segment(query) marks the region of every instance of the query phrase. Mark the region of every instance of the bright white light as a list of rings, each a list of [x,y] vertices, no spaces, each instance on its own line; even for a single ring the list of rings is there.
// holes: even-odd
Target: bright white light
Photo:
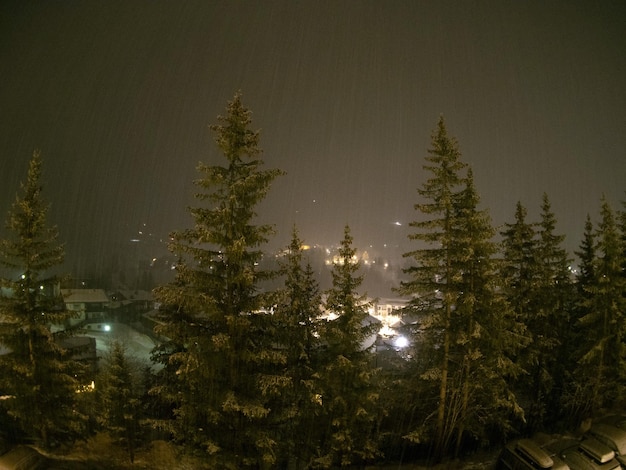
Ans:
[[[404,348],[408,346],[409,344],[409,342],[407,338],[403,336],[399,336],[395,339],[394,343],[397,348]]]
[[[111,330],[111,326],[109,325],[104,325],[104,331],[109,332]]]
[[[395,224],[393,225],[400,226],[402,225],[401,222],[397,221],[393,223]]]
[[[387,338],[393,336],[395,333],[395,331],[387,325],[383,325],[379,332],[380,335]]]

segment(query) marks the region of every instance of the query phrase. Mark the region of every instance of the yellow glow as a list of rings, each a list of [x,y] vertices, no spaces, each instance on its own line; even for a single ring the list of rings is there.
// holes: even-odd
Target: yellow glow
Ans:
[[[95,381],[92,380],[90,384],[86,385],[81,385],[76,391],[76,393],[80,393],[91,392],[95,390]]]

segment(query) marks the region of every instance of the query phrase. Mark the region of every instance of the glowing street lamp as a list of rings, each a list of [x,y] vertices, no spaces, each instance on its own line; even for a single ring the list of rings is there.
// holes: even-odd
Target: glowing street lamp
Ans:
[[[409,342],[407,338],[403,336],[399,336],[395,339],[394,344],[396,348],[402,349],[408,346],[409,344]]]

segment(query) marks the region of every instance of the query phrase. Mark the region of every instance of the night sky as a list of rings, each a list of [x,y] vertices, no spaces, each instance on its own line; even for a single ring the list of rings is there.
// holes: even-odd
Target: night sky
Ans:
[[[117,246],[150,233],[158,239],[191,223],[186,207],[192,203],[197,162],[222,163],[209,128],[238,89],[242,91],[244,104],[252,110],[254,127],[260,129],[265,166],[285,170],[259,211],[259,222],[276,224],[278,234],[271,247],[286,245],[294,222],[307,243],[332,244],[341,240],[345,223],[351,226],[357,248],[384,251],[383,244],[408,248],[406,223],[420,216],[413,209],[419,187],[428,175],[422,169],[432,130],[443,113],[450,134],[458,139],[463,159],[473,167],[477,189],[496,226],[512,221],[518,199],[529,209],[529,221],[537,220],[543,191],[548,193],[568,250],[578,249],[587,213],[596,221],[603,192],[616,210],[626,197],[626,2],[621,1],[293,1],[114,1],[1,1],[0,12],[0,219],[4,220],[35,147],[42,151],[44,196],[51,204],[50,221],[58,226],[69,258],[79,267],[104,261]]]

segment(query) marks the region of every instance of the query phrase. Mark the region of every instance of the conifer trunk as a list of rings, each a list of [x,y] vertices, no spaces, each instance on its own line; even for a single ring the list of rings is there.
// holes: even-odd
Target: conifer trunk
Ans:
[[[445,452],[444,445],[446,430],[445,422],[446,406],[446,400],[448,392],[448,380],[449,362],[450,340],[449,325],[450,327],[450,306],[446,305],[446,317],[444,337],[442,366],[441,367],[441,377],[439,395],[439,401],[437,417],[437,436],[435,444],[434,455],[435,460],[439,461]]]

